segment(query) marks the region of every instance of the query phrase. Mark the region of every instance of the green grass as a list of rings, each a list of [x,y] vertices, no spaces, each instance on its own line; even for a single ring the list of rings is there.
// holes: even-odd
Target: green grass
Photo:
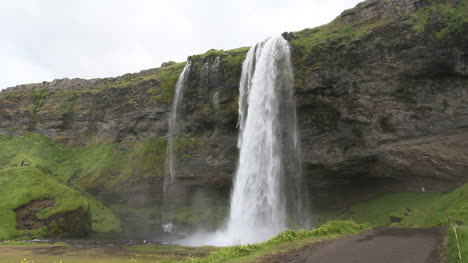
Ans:
[[[312,216],[314,224],[320,224],[328,220],[337,219],[351,219],[358,223],[363,223],[375,226],[408,227],[430,227],[442,225],[449,226],[446,210],[447,210],[451,218],[452,223],[459,221],[466,223],[468,222],[468,183],[451,192],[443,194],[441,193],[411,193],[387,194],[375,199],[369,201],[356,204],[346,210],[338,211],[334,210],[326,211],[316,211]],[[458,253],[452,228],[450,225],[446,244],[446,248],[448,256],[453,262],[457,262]],[[462,249],[463,254],[462,258],[468,258],[468,228],[465,226],[458,227],[460,245]],[[391,223],[390,216],[401,219],[401,222],[397,222]]]
[[[468,226],[458,226],[456,230],[457,231],[458,241],[458,245],[456,240],[454,231],[453,227],[450,227],[448,233],[447,245],[447,249],[448,257],[450,258],[451,262],[460,262],[458,246],[460,247],[461,256],[464,261],[462,262],[465,262],[468,258]]]
[[[92,230],[95,232],[117,232],[121,231],[121,223],[115,212],[109,207],[100,202],[90,195],[84,192],[84,196],[87,197],[92,217]]]
[[[0,242],[0,247],[34,247],[47,245],[48,246],[54,246],[69,247],[70,245],[64,242],[59,242],[51,244],[47,243],[48,244],[35,242],[25,241],[2,241],[4,242]]]
[[[0,200],[3,200],[0,204],[0,240],[4,240],[19,236],[27,232],[39,237],[43,234],[43,229],[28,231],[16,229],[16,217],[13,210],[32,201],[50,198],[55,200],[55,205],[44,209],[35,216],[39,219],[47,219],[57,213],[71,211],[79,209],[80,207],[84,210],[88,210],[88,202],[80,193],[58,182],[54,179],[46,175],[39,169],[32,167],[22,167],[20,168],[9,168],[0,170],[0,185],[2,185],[2,191],[0,191]]]
[[[347,209],[339,211],[334,210],[324,211],[318,211],[312,214],[312,219],[314,224],[322,224],[322,223],[332,219],[351,219],[358,223],[364,223],[376,226],[385,226],[391,224],[390,216],[395,216],[401,213],[405,213],[408,209],[414,211],[424,209],[429,207],[435,202],[440,199],[442,195],[438,193],[395,193],[393,194],[387,194],[369,201],[356,204]]]
[[[317,243],[324,240],[357,233],[367,229],[368,225],[359,225],[351,221],[333,221],[311,231],[300,230],[296,231],[288,230],[262,243],[250,245],[236,245],[228,247],[188,247],[173,245],[140,245],[117,248],[82,248],[78,251],[72,248],[62,247],[58,243],[55,247],[41,246],[13,243],[4,246],[0,244],[1,262],[19,262],[26,258],[30,262],[50,263],[54,262],[71,263],[97,262],[108,263],[153,263],[194,262],[198,263],[237,262],[252,262],[264,256],[275,254],[302,247],[311,243]]]
[[[120,231],[120,223],[118,219],[111,209],[105,206],[83,190],[79,185],[87,183],[84,179],[82,183],[77,180],[72,180],[78,174],[91,174],[94,176],[102,176],[102,173],[108,172],[117,167],[129,167],[124,165],[126,161],[125,157],[115,153],[113,145],[95,146],[83,147],[85,148],[67,146],[53,142],[47,137],[43,135],[32,133],[24,133],[23,136],[17,137],[0,135],[0,169],[8,168],[8,171],[15,174],[17,178],[23,178],[29,176],[31,173],[36,174],[56,183],[50,184],[59,188],[66,185],[73,188],[79,192],[82,192],[82,196],[86,199],[90,206],[93,219],[93,230],[99,232],[116,231]],[[27,167],[19,167],[23,160],[31,165]],[[23,193],[18,191],[12,194],[18,195],[19,199]]]
[[[311,215],[315,224],[320,224],[329,220],[336,219],[346,220],[351,219],[358,223],[363,223],[375,226],[417,227],[430,227],[440,225],[447,225],[446,208],[454,222],[458,220],[468,223],[468,184],[466,184],[447,194],[437,193],[402,193],[386,194],[372,200],[356,204],[347,209],[338,211],[334,210],[317,211]],[[390,216],[401,219],[401,223],[391,223]]]
[[[453,2],[445,1],[438,1],[432,0],[429,6],[419,9],[413,16],[414,30],[419,33],[421,33],[427,30],[434,30],[434,29],[427,26],[430,21],[440,23],[441,27],[435,27],[435,31],[433,32],[434,36],[440,39],[460,32],[468,23],[468,0],[459,0],[455,6]]]
[[[133,74],[127,74],[118,77],[112,80],[85,90],[81,90],[78,92],[97,94],[110,89],[131,89],[140,87],[148,84],[151,86],[147,91],[151,97],[151,101],[166,104],[172,103],[173,90],[178,77],[184,66],[185,62],[181,63],[176,63],[166,67],[152,69]]]
[[[293,32],[290,41],[292,49],[291,55],[294,66],[295,83],[297,87],[300,87],[307,76],[313,75],[314,71],[323,69],[337,62],[342,61],[338,58],[343,54],[339,51],[346,50],[346,54],[355,54],[362,44],[362,40],[367,36],[372,34],[374,30],[386,26],[394,21],[389,17],[376,20],[362,21],[358,21],[353,24],[344,23],[338,18],[328,24],[320,26],[315,28],[307,29],[297,32]]]
[[[137,245],[133,246],[126,247],[129,251],[142,253],[165,254],[171,254],[175,256],[184,257],[199,255],[199,256],[203,256],[209,253],[211,253],[220,249],[219,247],[208,246],[194,247],[190,247],[175,245]]]
[[[151,77],[147,77],[147,79],[153,79],[159,82],[160,85],[150,89],[148,93],[153,96],[150,101],[167,104],[171,104],[173,99],[174,92],[174,88],[179,75],[185,65],[185,61],[184,63],[177,63],[167,67],[157,69],[156,73]]]
[[[335,238],[341,236],[353,234],[368,229],[369,225],[359,225],[351,221],[330,221],[328,223],[310,231],[302,230],[295,231],[293,230],[287,230],[272,238],[262,243],[243,245],[241,244],[229,247],[226,247],[211,253],[207,257],[190,259],[186,262],[206,263],[229,262],[251,262],[255,259],[267,255],[275,254],[289,250],[293,248],[299,248],[308,243],[315,243],[330,238]]]
[[[400,225],[402,226],[417,227],[428,227],[438,225],[448,225],[446,211],[447,208],[453,222],[458,221],[468,222],[468,184],[465,185],[449,193],[443,195],[426,206],[416,210],[405,218]]]

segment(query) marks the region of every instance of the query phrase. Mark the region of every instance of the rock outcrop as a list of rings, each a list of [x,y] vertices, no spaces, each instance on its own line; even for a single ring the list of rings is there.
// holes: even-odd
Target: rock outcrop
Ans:
[[[43,228],[45,232],[44,237],[86,237],[91,231],[91,215],[89,209],[84,209],[81,207],[72,211],[60,212],[46,219],[38,219],[37,214],[48,207],[53,207],[56,202],[52,199],[44,199],[42,200],[34,200],[16,209],[15,210],[17,225],[17,230],[35,230]]]

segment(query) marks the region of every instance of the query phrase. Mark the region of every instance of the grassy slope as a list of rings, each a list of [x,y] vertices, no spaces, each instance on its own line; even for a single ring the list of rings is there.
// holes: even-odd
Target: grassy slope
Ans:
[[[449,237],[447,241],[447,251],[448,257],[451,261],[452,262],[460,262],[459,259],[459,254],[458,247],[455,236],[454,232],[453,227],[450,227],[448,233]],[[461,256],[464,261],[465,262],[468,257],[468,226],[460,226],[456,229],[457,231],[458,241],[460,248]]]
[[[21,235],[28,232],[39,237],[43,233],[42,230],[36,230],[28,231],[16,229],[16,217],[13,210],[34,200],[53,198],[55,201],[55,205],[42,211],[37,215],[38,219],[46,219],[59,212],[73,211],[81,207],[86,211],[88,208],[88,202],[80,193],[58,182],[54,179],[44,174],[41,170],[31,167],[23,167],[19,168],[9,168],[0,170],[0,184],[3,188],[0,192],[0,219],[0,239],[9,239],[13,237]]]
[[[120,222],[110,209],[85,192],[74,182],[70,180],[75,173],[80,169],[89,169],[88,172],[93,173],[101,169],[105,169],[105,162],[96,157],[92,160],[86,157],[93,150],[76,148],[53,143],[50,139],[42,135],[30,133],[26,133],[22,136],[17,138],[10,136],[0,136],[0,169],[4,168],[4,173],[12,174],[15,176],[9,176],[8,183],[11,184],[15,182],[10,177],[18,181],[16,185],[19,189],[9,192],[9,199],[27,199],[22,201],[26,203],[39,197],[27,193],[30,185],[22,182],[35,177],[40,178],[46,185],[49,181],[51,186],[43,187],[43,194],[47,194],[48,191],[53,192],[54,189],[70,189],[71,192],[75,192],[90,205],[93,221],[93,231],[118,231],[120,228]],[[102,152],[103,159],[107,161],[114,152],[110,151],[108,152]],[[27,161],[32,166],[15,168],[15,164],[19,166],[22,160]],[[92,169],[96,163],[101,164],[103,167]],[[13,209],[24,204],[20,202],[12,204],[19,206],[9,208]],[[79,191],[79,192],[71,190],[67,185]],[[4,190],[0,194],[7,194]],[[4,227],[4,223],[1,219],[2,227]],[[4,176],[4,181],[8,178]]]
[[[315,214],[313,214],[313,224],[320,224],[334,218],[343,219],[351,219],[359,223],[366,223],[375,226],[382,226],[391,224],[390,216],[397,216],[406,212],[407,212],[407,209],[414,211],[428,207],[440,198],[442,194],[436,193],[397,193],[395,194],[388,194],[372,200],[354,205],[348,209],[339,211],[319,211]]]
[[[448,222],[445,209],[447,209],[451,217],[452,222],[461,221],[466,224],[468,221],[468,184],[467,184],[449,193],[444,194],[436,193],[410,193],[390,194],[384,195],[376,199],[354,205],[347,210],[337,211],[318,211],[313,215],[314,223],[319,224],[328,220],[337,219],[351,219],[359,223],[364,223],[376,226],[409,227],[430,227],[440,225],[448,225]],[[466,226],[458,227],[460,245],[464,253],[462,258],[468,258],[468,229]],[[456,262],[458,253],[453,232],[451,229],[448,236],[447,248],[450,259]],[[391,223],[390,216],[402,219],[400,223]]]
[[[412,227],[428,227],[447,224],[446,208],[447,209],[453,222],[458,221],[468,222],[468,184],[465,185],[447,194],[433,193],[410,193],[388,194],[372,200],[354,205],[348,209],[340,211],[318,211],[313,217],[316,224],[332,219],[351,219],[359,223],[366,223],[375,226],[383,226],[387,225],[391,226]],[[401,218],[401,223],[391,223],[390,216]]]

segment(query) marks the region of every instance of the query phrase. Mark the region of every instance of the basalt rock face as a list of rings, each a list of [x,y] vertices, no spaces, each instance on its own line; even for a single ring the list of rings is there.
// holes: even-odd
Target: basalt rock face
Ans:
[[[468,180],[468,27],[465,16],[466,0],[435,1],[423,0],[390,0],[386,1],[366,1],[344,12],[331,23],[317,28],[282,34],[291,44],[295,76],[299,126],[301,131],[303,162],[315,206],[341,207],[383,191],[445,191]],[[64,80],[11,88],[0,93],[0,134],[12,133],[18,135],[23,131],[34,131],[48,135],[58,142],[79,146],[94,141],[124,145],[147,138],[165,138],[167,134],[167,120],[176,79],[183,67],[183,63],[170,64],[164,67],[102,80]],[[240,72],[247,48],[229,51],[210,50],[205,54],[189,57],[192,65],[182,103],[181,118],[183,143],[178,147],[177,180],[183,181],[180,199],[181,206],[190,201],[192,194],[201,191],[208,192],[222,202],[228,201],[231,178],[235,171],[237,159],[237,103]],[[119,189],[127,195],[129,202],[136,206],[149,204],[146,197],[134,197],[139,195],[160,196],[161,177],[136,181]]]
[[[343,200],[352,200],[360,197],[359,192],[392,190],[427,191],[444,191],[467,181],[468,161],[467,141],[468,135],[468,24],[463,22],[456,32],[440,37],[445,24],[440,14],[432,14],[418,33],[418,15],[434,6],[428,1],[414,1],[365,1],[352,10],[346,11],[333,22],[332,30],[340,31],[339,26],[362,26],[370,29],[351,39],[344,46],[341,41],[334,40],[321,42],[295,66],[301,69],[316,69],[310,71],[304,70],[297,83],[298,114],[301,122],[304,159],[311,179],[318,199],[340,204],[333,196],[336,192],[349,193],[344,195],[334,195]],[[296,57],[304,56],[305,52],[300,39],[309,32],[289,35]],[[446,7],[463,6],[463,1],[445,2]],[[321,192],[328,198],[321,198]]]

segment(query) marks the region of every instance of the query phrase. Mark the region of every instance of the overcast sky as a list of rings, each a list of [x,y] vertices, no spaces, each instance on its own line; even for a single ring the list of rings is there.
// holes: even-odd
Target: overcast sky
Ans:
[[[250,46],[269,36],[279,34],[285,31],[295,31],[327,23],[346,9],[353,7],[362,0],[156,0],[22,0],[14,1],[0,0],[0,89],[20,84],[47,81],[59,78],[90,78],[115,76],[150,68],[159,67],[162,62],[172,60],[183,61],[190,55],[202,53],[212,48],[226,50],[243,46]]]

